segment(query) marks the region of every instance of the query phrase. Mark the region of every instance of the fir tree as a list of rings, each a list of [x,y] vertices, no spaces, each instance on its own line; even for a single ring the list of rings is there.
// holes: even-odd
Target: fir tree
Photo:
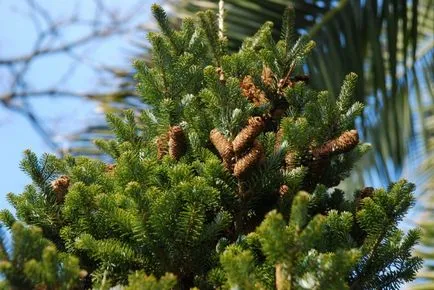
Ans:
[[[117,285],[130,289],[214,289],[397,289],[403,282],[411,280],[421,265],[420,259],[411,256],[411,251],[419,237],[418,231],[412,230],[405,234],[398,229],[398,223],[413,204],[413,185],[403,180],[391,185],[388,190],[364,188],[354,194],[354,198],[346,199],[343,191],[333,188],[349,175],[353,165],[370,147],[361,142],[353,121],[362,111],[363,105],[352,100],[357,76],[351,73],[344,79],[340,95],[332,96],[326,91],[318,92],[308,88],[309,76],[303,75],[303,62],[315,44],[304,36],[297,38],[293,26],[293,10],[286,11],[281,39],[276,43],[272,36],[272,23],[267,23],[252,37],[245,40],[239,52],[228,55],[226,39],[220,34],[216,16],[211,11],[199,13],[197,19],[185,19],[180,30],[173,30],[162,7],[154,5],[152,11],[161,29],[161,33],[150,33],[148,37],[153,49],[152,67],[140,60],[136,61],[138,92],[152,109],[141,112],[126,111],[123,116],[108,115],[107,119],[116,136],[116,140],[97,140],[95,144],[113,160],[110,164],[82,157],[67,157],[60,159],[47,154],[39,158],[27,150],[21,167],[34,180],[21,195],[8,194],[9,200],[16,210],[16,217],[6,210],[1,215],[2,224],[13,232],[13,256],[7,253],[7,245],[2,245],[2,272],[12,289],[31,288],[40,289],[107,288]],[[23,243],[32,243],[32,249],[23,247]]]

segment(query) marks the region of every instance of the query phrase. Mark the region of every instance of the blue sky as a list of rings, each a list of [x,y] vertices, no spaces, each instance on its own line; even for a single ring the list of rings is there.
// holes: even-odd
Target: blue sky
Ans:
[[[26,118],[0,106],[0,134],[2,141],[0,145],[0,208],[10,208],[6,201],[5,197],[8,192],[20,193],[25,185],[32,181],[18,168],[24,149],[30,149],[40,155],[45,152],[50,152],[50,148],[32,127]],[[62,137],[83,127],[88,123],[104,117],[98,108],[96,104],[83,99],[71,98],[38,97],[30,102],[50,129],[60,137],[56,140],[62,144]],[[30,51],[36,36],[34,27],[28,16],[29,9],[25,1],[7,0],[0,0],[0,58],[16,56]],[[68,57],[60,54],[43,58],[35,63],[30,69],[26,79],[36,90],[50,87],[55,83],[67,72],[72,60]],[[130,67],[130,56],[127,52],[131,47],[132,35],[123,37],[115,37],[96,46],[83,47],[88,58],[103,64]],[[79,15],[83,17],[92,17],[95,12],[94,1],[86,0],[63,1],[49,0],[38,0],[40,4],[50,12],[55,19],[61,19],[71,14],[74,8],[74,3],[80,2]],[[100,89],[100,81],[93,70],[85,66],[79,66],[68,75],[68,82],[61,84],[66,88],[78,88],[82,91]],[[137,3],[142,10],[135,23],[146,23],[149,19],[150,6],[154,1],[121,0],[123,1],[105,1],[109,7],[114,8],[117,13],[123,13]],[[85,27],[74,27],[65,32],[64,39],[78,37],[87,32]],[[0,96],[7,88],[7,74],[0,67]]]

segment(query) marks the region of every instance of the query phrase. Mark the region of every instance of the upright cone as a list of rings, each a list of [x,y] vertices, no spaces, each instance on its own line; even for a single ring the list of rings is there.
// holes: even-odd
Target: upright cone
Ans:
[[[267,103],[268,101],[266,97],[264,92],[257,88],[253,81],[252,77],[248,75],[243,80],[240,85],[240,86],[242,90],[242,94],[251,102],[256,106],[260,106]]]
[[[51,182],[51,184],[52,188],[56,195],[56,202],[59,203],[63,203],[64,199],[65,196],[68,191],[68,190],[70,183],[70,179],[68,176],[64,175],[61,176]]]
[[[317,158],[323,158],[328,156],[333,155],[349,152],[357,146],[359,142],[359,138],[357,130],[350,130],[352,131],[347,131],[341,134],[339,137],[329,141],[322,145],[312,150],[312,155]]]
[[[170,133],[166,132],[158,137],[156,142],[157,144],[157,156],[158,160],[161,160],[167,153],[168,155],[168,150],[169,134]]]
[[[178,160],[185,154],[187,148],[187,144],[185,135],[181,126],[174,126],[170,128],[169,132],[168,151],[170,156],[175,159]]]
[[[263,130],[265,125],[263,119],[260,117],[253,117],[249,118],[247,126],[242,129],[238,134],[233,141],[233,148],[235,153],[238,154],[240,153],[250,146],[256,138]]]
[[[216,129],[213,129],[210,133],[210,139],[212,143],[215,147],[219,153],[223,160],[224,165],[227,169],[232,170],[232,166],[234,162],[234,157],[235,157],[233,148],[232,143],[228,140],[226,138],[221,132]]]
[[[242,177],[245,173],[260,161],[263,157],[264,152],[262,146],[259,142],[255,140],[253,145],[251,149],[235,163],[234,170],[234,175],[238,178]]]

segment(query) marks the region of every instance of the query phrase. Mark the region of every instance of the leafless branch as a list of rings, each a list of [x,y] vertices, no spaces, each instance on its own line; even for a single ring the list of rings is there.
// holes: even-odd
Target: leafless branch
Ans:
[[[53,140],[53,135],[39,118],[36,110],[29,105],[29,100],[39,97],[72,97],[98,100],[104,95],[126,96],[133,93],[127,90],[120,90],[114,87],[106,87],[102,90],[93,89],[87,91],[81,87],[66,90],[64,85],[78,67],[83,66],[89,68],[99,76],[106,74],[120,76],[129,74],[126,70],[112,65],[109,60],[105,63],[95,59],[90,55],[97,45],[102,46],[114,37],[123,37],[143,30],[143,24],[144,6],[142,1],[137,1],[135,5],[121,11],[110,6],[110,1],[94,0],[95,13],[90,19],[80,15],[80,1],[76,0],[73,11],[65,17],[60,18],[43,5],[44,1],[32,0],[26,0],[22,2],[18,2],[20,15],[30,20],[36,33],[36,37],[31,45],[31,49],[26,53],[8,56],[0,55],[0,69],[7,74],[2,78],[9,80],[0,90],[0,105],[10,110],[18,113],[26,117],[33,127],[53,150],[58,151],[59,147]],[[29,79],[30,72],[34,64],[54,55],[66,56],[71,62],[63,70],[56,81],[51,84],[49,88],[35,89],[35,85]],[[73,38],[64,36],[73,28],[80,28],[84,33],[78,37]],[[5,2],[0,2],[1,9],[10,9]]]

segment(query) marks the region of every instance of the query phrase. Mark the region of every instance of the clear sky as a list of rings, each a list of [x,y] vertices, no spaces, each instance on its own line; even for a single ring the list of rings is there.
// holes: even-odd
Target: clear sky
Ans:
[[[31,126],[27,119],[16,113],[6,109],[0,105],[0,208],[10,208],[6,201],[5,197],[8,192],[20,193],[25,185],[30,183],[30,179],[18,168],[24,150],[29,148],[39,155],[45,152],[50,152],[50,148]],[[63,137],[83,127],[88,123],[104,117],[94,103],[81,99],[73,98],[38,97],[30,102],[40,116],[53,132],[60,137],[56,140],[61,142]],[[35,29],[28,15],[29,11],[26,1],[6,0],[0,0],[0,58],[16,56],[30,51],[36,36]],[[30,69],[27,79],[36,90],[50,87],[54,84],[67,72],[72,60],[64,55],[54,55],[42,59],[34,64]],[[130,41],[134,37],[130,36],[116,37],[92,47],[83,47],[88,50],[86,57],[104,64],[130,66],[130,55],[127,51],[132,45]],[[74,3],[80,3],[78,14],[83,17],[90,17],[99,12],[95,10],[94,1],[88,0],[71,0],[67,1],[51,0],[39,0],[38,2],[56,19],[61,19],[71,14],[74,8]],[[99,89],[100,83],[94,71],[85,66],[79,66],[68,75],[68,82],[61,84],[67,88],[79,88],[83,91],[90,89]],[[118,13],[127,13],[128,9],[138,4],[141,10],[140,15],[132,25],[148,22],[151,3],[158,1],[117,0],[104,1]],[[65,39],[82,35],[88,31],[83,27],[74,27],[65,33]],[[7,74],[0,67],[0,95],[6,91],[8,83]]]

